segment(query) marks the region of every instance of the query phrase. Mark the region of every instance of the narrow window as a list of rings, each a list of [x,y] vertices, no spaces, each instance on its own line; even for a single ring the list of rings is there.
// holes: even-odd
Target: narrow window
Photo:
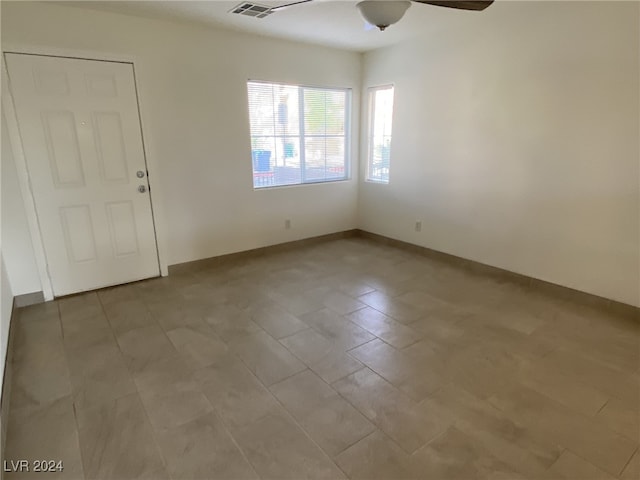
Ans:
[[[255,188],[345,180],[349,176],[348,162],[349,142],[348,127],[350,89],[321,88],[250,81],[247,83],[252,157],[253,183]]]
[[[389,183],[390,158],[391,148],[394,87],[390,85],[369,89],[369,127],[368,146],[367,169],[366,180],[372,182],[385,183]]]

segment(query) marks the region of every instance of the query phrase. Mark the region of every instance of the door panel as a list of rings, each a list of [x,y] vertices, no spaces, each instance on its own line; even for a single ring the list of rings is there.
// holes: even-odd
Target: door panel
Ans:
[[[90,209],[88,205],[61,207],[60,212],[61,220],[67,252],[70,260],[76,263],[95,261],[97,256],[97,251]]]
[[[132,64],[29,55],[6,54],[11,87],[49,269],[55,295],[64,295],[159,275],[158,260],[133,72]],[[135,175],[139,171],[144,173],[142,180]],[[137,190],[139,186],[148,187],[142,193]]]
[[[41,113],[47,151],[54,184],[56,188],[81,187],[85,184],[75,119],[73,113],[68,111],[51,111]]]
[[[114,202],[107,205],[107,213],[114,251],[115,257],[120,257],[139,254],[139,250],[137,240],[136,222],[134,210],[132,203],[127,200],[122,202]]]
[[[121,118],[119,112],[95,112],[93,115],[93,121],[96,147],[102,183],[129,183],[128,168],[125,149]]]

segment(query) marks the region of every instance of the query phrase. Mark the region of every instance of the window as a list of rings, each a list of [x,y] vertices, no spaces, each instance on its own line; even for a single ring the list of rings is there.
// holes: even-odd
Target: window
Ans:
[[[366,180],[374,182],[385,183],[389,183],[390,153],[391,145],[394,86],[384,86],[369,89],[369,129],[368,146],[367,171]]]
[[[248,85],[248,95],[254,188],[343,180],[348,177],[348,125],[350,90],[319,88],[250,81]]]

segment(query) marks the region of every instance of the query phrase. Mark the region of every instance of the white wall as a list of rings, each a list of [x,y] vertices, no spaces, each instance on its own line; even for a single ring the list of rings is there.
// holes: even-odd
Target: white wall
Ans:
[[[359,197],[359,223],[363,229],[634,305],[640,305],[639,240],[639,4],[635,2],[497,2],[483,13],[458,16],[432,37],[368,53],[364,62],[363,87],[394,82],[396,87],[390,179],[388,186],[362,182]],[[416,220],[424,221],[422,234],[413,231]]]
[[[148,155],[158,166],[149,173],[153,195],[159,192],[159,205],[165,214],[160,219],[169,265],[348,229],[356,228],[357,182],[353,180],[338,183],[253,191],[245,81],[252,79],[353,88],[353,131],[358,132],[359,93],[361,60],[359,54],[190,25],[141,18],[44,3],[2,2],[2,46],[40,46],[92,53],[122,54],[134,56],[142,106],[142,116],[150,148]],[[351,156],[357,166],[358,152],[355,143]],[[283,229],[286,218],[292,221],[291,231]]]
[[[9,327],[13,303],[13,294],[6,270],[3,256],[0,252],[0,340],[0,392],[4,378],[4,369],[7,351]]]
[[[5,265],[14,296],[36,292],[42,290],[33,247],[26,217],[23,198],[20,189],[16,167],[3,112],[2,119],[1,158],[1,214],[2,222],[1,226],[2,248]]]

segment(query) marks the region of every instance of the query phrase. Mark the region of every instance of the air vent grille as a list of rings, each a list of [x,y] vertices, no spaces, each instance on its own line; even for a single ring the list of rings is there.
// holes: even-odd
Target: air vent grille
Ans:
[[[272,13],[271,7],[256,4],[245,2],[238,5],[231,10],[230,9],[230,13],[244,15],[253,17],[258,18],[263,18],[267,16]]]

